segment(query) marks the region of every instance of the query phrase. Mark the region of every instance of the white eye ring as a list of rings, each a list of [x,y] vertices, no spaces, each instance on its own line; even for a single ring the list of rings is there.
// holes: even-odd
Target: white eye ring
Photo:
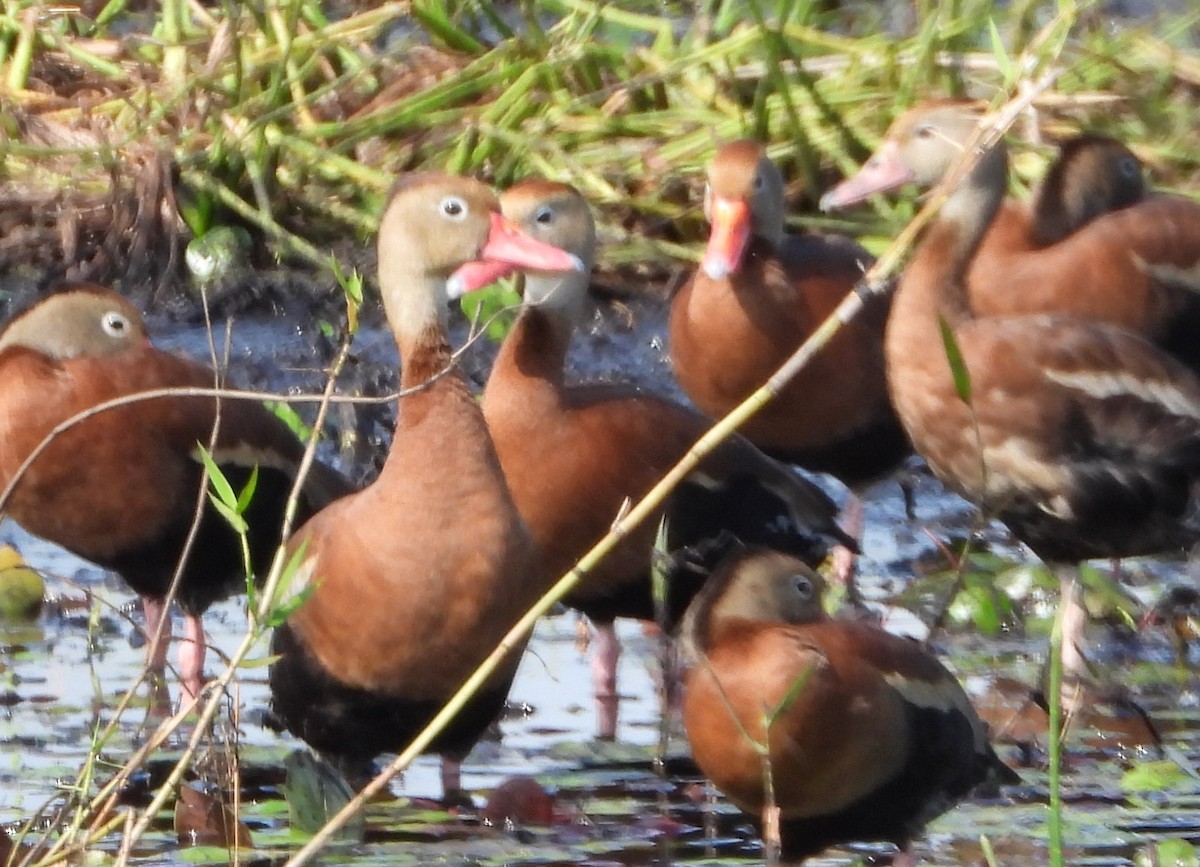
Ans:
[[[550,225],[554,222],[555,216],[554,210],[548,205],[543,205],[534,213],[534,222],[544,225]]]
[[[469,209],[464,199],[457,196],[448,196],[439,201],[439,211],[445,217],[456,222],[460,222],[466,219],[469,213]]]
[[[107,335],[116,338],[122,338],[127,336],[131,330],[131,324],[129,319],[124,315],[115,311],[109,311],[102,316],[101,321],[102,328]]]

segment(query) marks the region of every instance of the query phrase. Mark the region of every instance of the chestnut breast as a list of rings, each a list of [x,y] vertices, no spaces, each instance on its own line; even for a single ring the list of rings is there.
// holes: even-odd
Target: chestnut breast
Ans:
[[[801,629],[784,625],[764,626],[747,623],[727,628],[721,640],[688,677],[684,705],[689,742],[708,778],[740,808],[757,815],[763,804],[763,761],[741,732],[763,743],[767,710],[781,706],[801,681],[800,693],[770,729],[769,740],[777,801],[785,818],[811,816],[834,812],[863,797],[881,782],[898,774],[907,757],[907,727],[901,696],[889,687],[881,673],[861,661],[847,645],[851,633],[814,624]]]
[[[984,316],[1053,312],[1126,326],[1154,338],[1167,330],[1172,318],[1185,308],[1200,281],[1200,206],[1177,197],[1158,195],[1137,206],[1100,217],[1063,242],[1045,248],[974,263],[970,275],[972,308]]]
[[[163,527],[194,511],[199,473],[197,442],[208,444],[213,428],[215,400],[210,397],[167,396],[146,400],[99,413],[59,434],[23,476],[7,506],[14,518],[29,531],[67,546],[82,556],[102,563],[118,551],[156,540]],[[172,387],[212,387],[212,374],[195,364],[142,344],[117,354],[98,357],[85,356],[56,362],[23,347],[11,347],[0,354],[0,366],[5,382],[0,398],[0,478],[6,485],[23,461],[55,426],[94,405],[141,391]],[[263,464],[299,458],[300,445],[258,405],[248,411],[231,400],[225,402],[218,450],[237,446],[247,433]]]
[[[752,241],[741,271],[716,280],[699,271],[673,302],[669,321],[672,360],[681,386],[703,412],[721,417],[762,385],[851,290],[871,258],[859,247],[841,239],[800,236],[787,238],[777,256],[766,241]],[[777,396],[742,428],[749,439],[769,450],[797,450],[821,446],[842,433],[858,430],[876,418],[887,401],[882,366],[881,332],[887,302],[881,300],[842,330]]]
[[[397,432],[382,476],[366,490],[333,504],[296,534],[289,549],[305,551],[304,576],[317,587],[312,598],[288,620],[320,663],[346,684],[414,700],[441,700],[470,673],[532,602],[537,591],[530,540],[505,487],[496,456],[473,399],[460,377],[452,372],[402,400]],[[503,668],[509,674],[518,661],[514,653]]]
[[[672,404],[621,385],[580,385],[565,389],[540,375],[526,376],[516,367],[503,366],[500,358],[493,378],[502,371],[507,375],[491,384],[485,396],[485,409],[518,510],[524,516],[542,554],[543,581],[557,580],[608,531],[627,499],[636,503],[708,428],[700,416]],[[568,599],[577,602],[609,595],[621,585],[645,580],[657,522],[653,517],[644,522],[573,589]],[[515,331],[507,339],[518,342],[523,336]],[[538,327],[527,321],[517,328]]]

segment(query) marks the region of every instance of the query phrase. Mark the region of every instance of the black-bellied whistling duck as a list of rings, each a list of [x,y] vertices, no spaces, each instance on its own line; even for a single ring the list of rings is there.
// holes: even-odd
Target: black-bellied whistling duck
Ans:
[[[764,804],[764,759],[750,739],[768,746],[784,859],[800,861],[834,844],[853,841],[890,841],[903,851],[892,863],[911,856],[906,846],[924,825],[953,806],[979,784],[1019,781],[988,745],[985,728],[953,675],[915,642],[859,622],[828,619],[821,606],[822,579],[797,559],[779,552],[753,547],[732,552],[720,563],[687,612],[680,629],[686,663],[683,718],[694,757],[702,772],[736,805],[761,821]],[[768,729],[768,716],[778,714]]]
[[[393,441],[379,478],[361,492],[339,500],[309,520],[293,537],[289,549],[302,554],[297,583],[311,582],[312,594],[275,634],[272,648],[281,655],[271,668],[272,707],[277,720],[325,755],[357,770],[381,752],[404,748],[484,659],[542,591],[529,535],[512,501],[481,412],[451,354],[446,331],[448,295],[469,291],[516,267],[555,272],[583,267],[576,257],[527,236],[501,217],[497,197],[478,181],[436,174],[413,174],[396,185],[378,230],[379,281],[384,307],[400,350],[403,389]],[[430,747],[443,755],[443,785],[448,798],[459,790],[458,763],[500,711],[520,657],[515,651]]]
[[[501,347],[484,394],[483,409],[515,500],[540,549],[542,579],[548,587],[606,534],[626,499],[638,500],[683,456],[712,422],[689,408],[624,384],[565,384],[564,365],[572,332],[584,309],[589,274],[582,272],[555,278],[527,275],[521,314]],[[768,540],[814,559],[825,554],[819,535],[847,541],[834,520],[837,508],[819,489],[784,465],[771,460],[741,437],[732,437],[707,458],[670,500],[666,508],[672,547],[696,544],[724,530],[746,539]],[[651,558],[658,519],[647,519],[565,598],[566,603],[590,616],[597,630],[592,655],[601,737],[614,737],[617,721],[615,616],[654,618],[650,580]],[[514,186],[500,196],[505,214],[531,235],[570,250],[589,264],[594,256],[595,232],[590,209],[581,195],[568,185],[532,179]],[[674,622],[695,590],[682,579],[671,585],[669,618]]]
[[[164,613],[163,605],[197,508],[203,470],[197,444],[208,446],[219,411],[219,431],[212,457],[239,491],[257,465],[259,478],[246,517],[253,570],[264,576],[280,541],[284,510],[304,448],[286,426],[259,403],[228,398],[219,402],[210,397],[160,396],[101,412],[59,434],[19,480],[4,508],[27,530],[121,575],[142,598],[148,635],[155,636]],[[58,424],[98,404],[148,390],[175,387],[213,387],[212,370],[152,347],[140,313],[118,294],[93,284],[76,284],[42,300],[9,322],[0,334],[0,488],[6,487],[29,455]],[[213,602],[246,585],[241,543],[225,519],[205,499],[203,515],[175,596],[186,616],[186,632],[179,648],[179,672],[186,697],[200,692],[206,643],[200,616]],[[304,518],[353,488],[333,470],[316,462],[305,482],[299,513]],[[161,673],[165,664],[166,640],[152,643],[151,667]]]
[[[1054,313],[1123,326],[1145,337],[1200,374],[1200,343],[1195,338],[1200,322],[1200,204],[1171,194],[1145,195],[1136,158],[1116,142],[1087,136],[1061,156],[1043,184],[1034,211],[1024,221],[1013,217],[1014,208],[1003,206],[970,266],[967,279],[971,308],[983,316]],[[916,109],[929,121],[971,111],[971,104],[959,101],[957,110],[940,101]],[[940,124],[929,128],[942,135]]]
[[[969,304],[964,276],[1003,196],[1007,170],[1006,148],[1000,143],[986,152],[941,208],[901,277],[886,336],[889,382],[895,406],[916,448],[943,482],[1003,522],[1059,574],[1069,606],[1064,613],[1064,663],[1075,672],[1084,669],[1080,648],[1083,617],[1077,606],[1073,564],[1086,558],[1131,556],[1189,547],[1200,535],[1190,519],[1193,485],[1200,476],[1200,384],[1185,367],[1129,330],[1060,315],[977,317]],[[825,206],[843,206],[909,182],[928,187],[944,176],[974,132],[978,118],[959,102],[942,102],[911,111],[895,121],[880,148],[858,175],[827,194]],[[957,394],[938,321],[949,325],[970,377],[969,405]],[[1100,217],[1072,237],[1081,238],[1102,227],[1127,226],[1129,243],[1145,239],[1125,218],[1140,206]],[[1084,258],[1076,267],[1076,294],[1085,296],[1108,278]],[[1090,241],[1095,258],[1132,274],[1137,270],[1127,254],[1109,253]]]
[[[713,228],[701,268],[673,299],[669,321],[670,358],[682,389],[702,411],[721,418],[762,385],[853,288],[873,259],[860,246],[846,238],[813,233],[787,234],[784,223],[784,184],[780,173],[759,143],[742,139],[721,147],[709,166],[704,208]],[[742,434],[769,453],[812,470],[829,472],[851,486],[874,479],[898,464],[911,450],[888,400],[881,342],[889,302],[876,298],[799,372],[782,392],[742,426]]]
[[[1019,302],[1020,296],[1007,290],[1003,274],[1012,257],[1059,243],[1096,218],[1141,202],[1147,194],[1142,164],[1126,146],[1108,137],[1082,133],[1060,143],[1058,155],[1050,165],[1027,206],[1009,199],[1004,200],[972,263],[968,278],[974,309],[989,315],[994,304],[997,312],[1016,312],[1005,307]]]

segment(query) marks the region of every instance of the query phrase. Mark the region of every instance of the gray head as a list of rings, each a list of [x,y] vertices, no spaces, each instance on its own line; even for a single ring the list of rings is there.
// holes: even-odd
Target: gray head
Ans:
[[[148,336],[142,316],[133,305],[115,292],[94,284],[76,284],[67,290],[45,298],[10,321],[0,334],[0,351],[10,347],[21,346],[60,361],[86,356],[107,356],[148,344]]]

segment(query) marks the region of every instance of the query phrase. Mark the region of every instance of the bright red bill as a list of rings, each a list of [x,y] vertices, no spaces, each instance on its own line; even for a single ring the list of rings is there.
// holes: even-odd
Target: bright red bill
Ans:
[[[577,257],[557,247],[537,240],[497,213],[492,212],[489,236],[477,260],[463,264],[453,273],[447,283],[448,294],[453,298],[484,287],[518,270],[542,273],[557,273],[585,269],[582,261]]]
[[[715,197],[711,199],[710,210],[711,232],[701,267],[710,278],[720,279],[738,271],[750,239],[752,215],[749,206],[744,200]]]

